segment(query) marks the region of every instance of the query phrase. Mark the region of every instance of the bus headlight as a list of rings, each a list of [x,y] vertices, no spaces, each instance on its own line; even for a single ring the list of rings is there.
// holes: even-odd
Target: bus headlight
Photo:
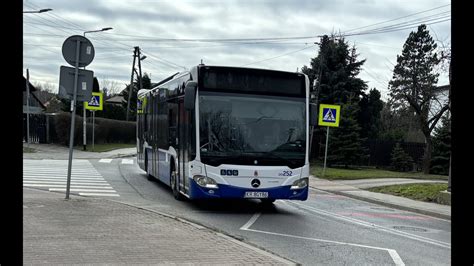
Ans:
[[[307,177],[299,179],[295,181],[294,181],[290,189],[301,189],[307,187],[309,182],[309,178]]]
[[[192,177],[194,180],[199,186],[207,188],[218,188],[217,184],[215,180],[209,177],[200,175],[196,175]]]

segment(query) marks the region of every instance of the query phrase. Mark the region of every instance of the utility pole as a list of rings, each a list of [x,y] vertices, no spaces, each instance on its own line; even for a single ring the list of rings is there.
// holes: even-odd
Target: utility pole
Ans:
[[[141,63],[142,59],[141,54],[139,47],[135,47],[137,48],[137,54],[138,52],[137,56],[139,60],[138,60],[139,76],[139,89],[140,91],[143,87],[142,86],[142,76]]]
[[[133,80],[135,69],[135,65],[136,59],[138,55],[139,51],[139,47],[137,45],[134,49],[133,60],[131,74],[131,80],[128,92],[127,108],[126,117],[126,121],[129,121],[130,103],[131,97],[131,95],[133,91]]]
[[[30,111],[29,107],[30,97],[29,80],[29,71],[30,70],[26,69],[26,95],[27,93],[26,97],[27,113],[26,112],[27,120],[27,147],[29,148],[30,139],[29,122],[29,115]]]

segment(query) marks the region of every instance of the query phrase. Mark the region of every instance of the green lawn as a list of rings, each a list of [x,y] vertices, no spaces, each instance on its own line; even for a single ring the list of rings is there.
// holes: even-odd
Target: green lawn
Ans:
[[[372,168],[366,169],[350,169],[330,168],[326,168],[324,177],[322,176],[323,168],[321,165],[311,164],[311,174],[318,177],[330,180],[348,180],[357,179],[380,178],[404,178],[425,179],[448,180],[448,176],[438,175],[426,175],[422,173],[418,172],[398,172],[379,169]]]
[[[105,144],[96,144],[95,143],[93,152],[104,152],[111,151],[117,149],[128,148],[132,148],[136,147],[136,144],[132,144],[114,143],[107,143]],[[89,151],[92,152],[92,144],[88,144],[87,146],[87,150],[85,151]],[[79,150],[83,150],[83,146],[82,145],[80,146],[76,146],[75,149]]]
[[[34,153],[37,151],[35,149],[26,147],[23,147],[23,153]]]
[[[379,187],[369,188],[368,190],[373,192],[384,193],[409,198],[415,200],[438,203],[438,204],[451,205],[451,200],[450,195],[445,193],[440,192],[447,190],[448,184],[431,183],[429,184],[414,184],[394,185]]]

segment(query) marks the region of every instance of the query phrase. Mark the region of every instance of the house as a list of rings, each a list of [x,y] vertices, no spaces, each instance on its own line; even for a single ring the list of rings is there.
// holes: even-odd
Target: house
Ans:
[[[114,96],[106,100],[105,103],[121,106],[125,101],[124,97],[119,95],[115,95],[117,96]]]
[[[45,105],[43,104],[33,92],[38,90],[28,81],[29,93],[29,105],[27,105],[27,87],[26,85],[27,81],[24,76],[21,86],[23,90],[23,133],[24,141],[27,142],[27,127],[29,130],[30,142],[37,143],[47,143],[47,132],[48,122],[44,113],[46,109]],[[27,118],[27,114],[29,114],[29,119]]]
[[[30,96],[29,107],[29,113],[32,114],[39,114],[43,113],[46,109],[45,105],[43,104],[33,92],[38,90],[29,82],[28,81],[29,85]],[[23,77],[23,82],[21,86],[22,86],[23,90],[23,114],[26,114],[28,108],[26,102],[27,104],[27,96],[26,79],[27,78]]]

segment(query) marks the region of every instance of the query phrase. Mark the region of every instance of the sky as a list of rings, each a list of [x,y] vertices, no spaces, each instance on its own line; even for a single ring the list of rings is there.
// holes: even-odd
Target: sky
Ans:
[[[313,43],[320,41],[321,34],[342,33],[350,46],[355,45],[360,59],[366,60],[359,77],[367,83],[369,89],[375,88],[381,92],[383,101],[388,99],[388,85],[396,61],[410,32],[423,22],[428,25],[428,30],[439,46],[449,47],[451,42],[451,6],[448,0],[380,0],[374,1],[316,0],[243,0],[239,1],[201,0],[67,0],[23,0],[23,12],[48,8],[54,9],[44,13],[23,13],[23,63],[24,75],[29,69],[30,81],[34,84],[48,84],[56,93],[58,89],[60,65],[70,66],[63,57],[61,48],[65,40],[71,35],[83,35],[85,31],[91,31],[109,27],[114,29],[102,32],[87,33],[86,37],[93,43],[95,51],[94,61],[85,68],[92,70],[102,85],[105,81],[114,82],[120,91],[130,82],[133,58],[133,47],[138,46],[146,57],[142,62],[142,72],[148,73],[153,83],[178,72],[185,71],[202,62],[207,65],[238,66],[279,70],[295,72],[305,65],[310,67],[310,60],[318,55],[319,47]],[[448,84],[447,73],[441,73],[438,85]]]

